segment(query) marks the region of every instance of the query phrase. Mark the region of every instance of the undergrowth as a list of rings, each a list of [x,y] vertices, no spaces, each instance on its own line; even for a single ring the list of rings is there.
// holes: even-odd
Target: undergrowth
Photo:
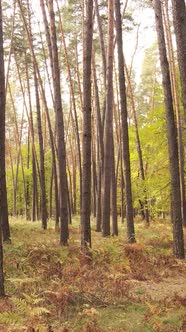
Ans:
[[[22,220],[12,220],[11,224],[12,238],[12,244],[4,244],[4,265],[7,297],[0,300],[0,332],[21,332],[25,331],[32,332],[76,332],[80,331],[89,332],[123,331],[134,332],[158,331],[163,332],[185,331],[186,321],[185,309],[186,303],[186,287],[180,295],[172,289],[169,296],[152,296],[150,288],[153,282],[157,286],[164,282],[174,280],[185,275],[186,269],[185,262],[177,261],[172,255],[171,227],[168,222],[154,222],[147,230],[141,222],[136,224],[137,243],[130,245],[125,242],[125,225],[120,226],[120,237],[101,238],[101,234],[92,231],[92,247],[91,258],[80,250],[79,222],[76,220],[70,228],[70,238],[68,247],[63,248],[59,247],[59,234],[55,233],[52,221],[47,231],[43,231],[39,223],[26,222]]]

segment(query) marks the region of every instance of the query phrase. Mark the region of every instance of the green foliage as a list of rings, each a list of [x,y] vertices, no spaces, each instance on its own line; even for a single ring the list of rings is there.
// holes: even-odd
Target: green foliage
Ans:
[[[28,322],[28,320],[32,320],[32,319],[37,317],[41,317],[50,313],[49,310],[42,306],[43,300],[42,298],[39,298],[33,294],[32,295],[24,294],[23,292],[23,298],[12,297],[11,300],[12,305],[14,310],[2,313],[0,313],[0,324],[4,324],[10,327],[18,326],[16,327],[22,327],[26,326],[26,322]],[[41,303],[40,307],[37,305]]]
[[[0,324],[3,324],[9,326],[20,326],[18,327],[22,326],[22,320],[19,315],[15,312],[11,312],[13,311],[9,312],[6,312],[0,313]]]
[[[165,110],[163,98],[163,92],[161,86],[161,77],[158,62],[157,46],[155,43],[153,46],[146,50],[142,70],[140,86],[136,92],[137,98],[136,107],[139,133],[143,158],[143,163],[145,174],[145,181],[141,180],[138,156],[136,144],[135,129],[132,122],[129,129],[130,133],[131,169],[134,207],[138,209],[140,208],[139,200],[144,201],[146,194],[149,211],[152,217],[159,214],[162,211],[169,211],[170,199],[170,183],[168,154],[167,143],[166,129]]]

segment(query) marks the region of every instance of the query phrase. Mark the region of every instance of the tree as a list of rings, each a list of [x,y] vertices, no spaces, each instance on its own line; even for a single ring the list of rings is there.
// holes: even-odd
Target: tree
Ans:
[[[66,153],[64,131],[64,125],[62,105],[61,95],[60,72],[58,54],[57,39],[55,21],[55,15],[53,7],[53,0],[48,0],[48,7],[50,20],[51,38],[52,51],[53,69],[53,76],[54,98],[56,116],[57,138],[58,161],[59,175],[59,181],[60,203],[60,220],[61,224],[60,237],[60,241],[61,245],[67,245],[69,233],[68,232],[68,188],[67,184],[66,161]]]
[[[171,83],[170,79],[169,66],[168,62],[165,42],[161,3],[159,0],[153,0],[153,3],[155,15],[156,26],[160,60],[164,92],[164,99],[166,111],[167,128],[168,138],[169,160],[170,173],[171,181],[171,218],[173,226],[174,255],[178,258],[184,258],[184,248],[183,229],[182,224],[181,201],[180,187],[179,174],[179,162],[178,153],[177,132],[174,115],[173,103],[171,89]]]
[[[129,71],[125,62],[125,68],[128,86],[128,90],[129,92],[131,105],[133,116],[134,125],[135,129],[136,143],[136,147],[138,155],[139,163],[139,168],[142,181],[144,185],[143,196],[142,201],[140,196],[139,202],[141,202],[142,212],[143,215],[146,222],[147,226],[149,225],[149,211],[148,207],[147,192],[146,194],[147,189],[145,183],[145,177],[144,164],[140,138],[139,131],[138,121],[136,111],[135,103],[132,85],[131,78],[129,74]]]
[[[3,233],[3,237],[4,241],[10,241],[10,231],[8,217],[7,193],[6,185],[5,164],[5,107],[6,101],[5,84],[4,61],[3,42],[3,38],[2,7],[2,3],[0,0],[0,228],[2,229]],[[1,233],[0,236],[1,238]]]
[[[3,43],[2,10],[2,4],[1,0],[0,1],[0,296],[4,296],[5,294],[4,287],[3,264],[3,258],[2,235],[2,228],[4,220],[5,217],[7,221],[8,216],[7,203],[6,183],[5,174],[5,85],[4,64]]]
[[[169,17],[169,13],[168,0],[164,1],[164,5],[163,10],[164,8],[163,14],[164,24],[166,33],[167,41],[168,54],[170,67],[170,73],[172,92],[174,106],[176,114],[178,138],[179,165],[180,167],[180,180],[181,198],[182,210],[183,226],[186,226],[186,202],[185,189],[184,168],[185,160],[184,152],[183,135],[182,120],[179,94],[178,79],[176,69],[176,65],[175,61],[173,44],[172,39],[170,21]]]
[[[81,245],[84,247],[91,246],[91,232],[90,227],[91,187],[91,68],[92,46],[93,20],[92,16],[93,14],[93,0],[86,0],[85,3],[84,33],[83,54],[83,168],[82,197],[81,223]]]
[[[114,0],[108,0],[108,37],[107,60],[107,64],[106,87],[106,107],[104,133],[104,155],[103,178],[103,199],[102,206],[103,204],[102,219],[102,228],[103,236],[110,236],[110,199],[111,187],[112,165],[112,160],[111,149],[113,129],[112,130],[113,122],[113,70],[114,48]]]
[[[172,0],[173,16],[173,20],[176,39],[177,49],[178,61],[180,73],[181,81],[182,93],[182,97],[184,109],[185,122],[186,124],[186,11],[185,0]]]
[[[130,158],[129,147],[128,124],[128,118],[127,109],[126,92],[125,83],[124,64],[123,47],[122,34],[122,27],[120,7],[120,0],[115,0],[115,11],[116,21],[115,19],[116,27],[116,33],[118,52],[118,66],[119,84],[120,102],[121,114],[122,136],[123,153],[124,165],[125,190],[126,200],[126,208],[127,230],[127,234],[128,242],[132,243],[135,242],[135,235],[133,215],[132,191],[131,186],[131,181]]]
[[[42,225],[43,229],[46,229],[47,227],[47,215],[46,196],[45,176],[44,157],[43,140],[43,136],[41,118],[41,114],[39,96],[38,85],[38,81],[35,66],[34,69],[34,73],[35,93],[36,99],[37,119],[38,132],[39,142],[40,162],[40,175],[41,195],[41,213]]]

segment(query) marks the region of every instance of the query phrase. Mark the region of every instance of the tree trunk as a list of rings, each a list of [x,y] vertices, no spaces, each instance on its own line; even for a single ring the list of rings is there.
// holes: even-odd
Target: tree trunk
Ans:
[[[3,42],[3,34],[2,11],[2,4],[0,0],[0,297],[5,295],[4,285],[3,264],[3,258],[2,235],[2,228],[3,226],[4,239],[7,240],[10,238],[9,226],[8,221],[7,194],[6,188],[5,165],[5,102],[6,104],[5,95],[5,82],[4,65]]]
[[[113,71],[114,43],[113,45],[114,37],[114,0],[108,0],[108,39],[107,62],[107,74],[106,81],[107,85],[106,94],[106,107],[104,135],[104,163],[103,170],[104,168],[103,175],[103,200],[102,204],[103,208],[102,215],[102,230],[103,236],[110,236],[110,204],[111,182],[112,170],[111,149],[112,129],[113,123],[112,125],[113,119]]]
[[[159,0],[153,0],[154,9],[155,13],[156,26],[158,42],[160,59],[162,74],[164,94],[164,98],[166,114],[168,137],[169,160],[171,183],[171,216],[173,227],[173,232],[174,254],[177,258],[184,258],[184,248],[183,229],[182,225],[181,202],[180,186],[179,175],[179,162],[178,153],[177,132],[174,115],[173,103],[171,89],[171,83],[170,78],[169,67],[166,50],[164,32],[162,16],[161,3]]]
[[[112,206],[112,235],[114,236],[118,236],[118,227],[117,210],[117,183],[115,171],[115,162],[114,149],[114,145],[113,134],[112,132],[111,143],[111,151],[112,149],[111,157],[112,169],[111,184],[111,188]]]
[[[56,0],[58,11],[60,27],[60,29],[62,40],[64,50],[65,54],[66,66],[68,75],[68,79],[70,86],[70,90],[72,103],[74,115],[75,129],[76,138],[77,142],[78,158],[79,167],[80,185],[80,206],[81,208],[82,200],[82,172],[81,149],[81,145],[79,131],[78,117],[76,103],[74,89],[72,75],[71,71],[70,62],[67,49],[65,37],[63,29],[63,27],[61,15],[59,8],[59,5],[58,0]]]
[[[2,19],[2,14],[1,1],[0,3],[0,222],[2,223],[3,239],[5,241],[10,241],[10,232],[8,216],[7,193],[6,186],[5,163],[5,105],[6,101],[5,90],[5,82],[4,65],[3,42]]]
[[[103,71],[104,79],[104,83],[106,89],[106,67],[107,69],[106,60],[106,56],[105,47],[103,31],[101,21],[100,12],[99,14],[99,9],[98,0],[94,0],[96,16],[97,16],[97,20],[99,35],[100,44],[102,60]]]
[[[57,176],[56,158],[54,141],[53,132],[50,119],[48,107],[45,92],[43,85],[43,83],[39,69],[33,46],[33,42],[27,24],[24,14],[21,1],[17,0],[21,15],[24,25],[25,30],[27,34],[30,50],[30,51],[32,55],[33,62],[36,69],[38,79],[41,95],[41,97],[44,107],[47,120],[50,139],[51,150],[52,154],[52,159],[53,171],[55,190],[55,225],[57,230],[59,227],[59,204]]]
[[[61,227],[60,234],[60,245],[68,245],[68,238],[69,234],[68,227],[68,201],[67,184],[66,161],[66,154],[64,132],[64,126],[62,105],[61,94],[60,73],[58,56],[57,39],[56,35],[55,16],[53,6],[53,0],[48,0],[48,6],[50,21],[51,38],[53,61],[53,74],[54,78],[53,82],[54,90],[54,98],[56,115],[57,135],[58,162],[59,170],[59,181],[60,203],[60,223]]]
[[[126,205],[127,232],[128,243],[132,243],[135,242],[135,233],[134,226],[133,209],[132,196],[131,181],[130,158],[129,147],[128,124],[128,120],[126,94],[125,82],[124,67],[123,45],[122,36],[122,26],[120,8],[120,0],[115,0],[116,28],[117,37],[118,55],[118,64],[119,80],[120,102],[121,113],[122,135],[123,152],[124,166],[124,173]]]
[[[135,130],[136,142],[136,146],[138,155],[139,163],[140,175],[144,185],[144,191],[143,189],[144,196],[143,201],[140,200],[142,204],[142,208],[145,221],[147,226],[149,226],[150,221],[149,218],[149,212],[148,205],[147,192],[145,182],[145,174],[143,162],[143,156],[141,147],[140,134],[139,136],[138,122],[136,113],[135,102],[132,87],[131,81],[128,69],[125,62],[125,67],[126,75],[128,83],[129,92],[131,100],[131,105],[134,122]]]
[[[165,26],[167,39],[168,50],[169,60],[170,69],[171,83],[173,99],[175,109],[176,113],[176,118],[178,138],[178,145],[179,159],[180,175],[180,179],[181,199],[182,211],[183,225],[186,226],[186,200],[185,189],[184,168],[184,163],[185,165],[184,158],[184,151],[183,136],[182,123],[180,107],[179,93],[179,89],[177,79],[176,70],[176,66],[175,62],[173,45],[172,40],[170,22],[169,15],[168,0],[164,3],[165,8],[164,15]]]
[[[185,0],[172,0],[173,16],[173,21],[176,39],[177,48],[178,62],[180,73],[181,80],[182,94],[183,105],[184,109],[185,122],[186,124],[186,9]]]
[[[39,97],[38,84],[38,82],[35,67],[34,68],[34,73],[35,93],[36,99],[37,119],[38,132],[39,142],[40,162],[40,172],[41,176],[40,176],[41,196],[41,213],[42,225],[43,229],[47,229],[47,215],[46,196],[45,176],[44,157],[43,138],[42,128],[41,119],[41,114]]]
[[[97,186],[96,207],[96,230],[97,232],[101,232],[101,217],[102,213],[101,208],[101,193],[102,175],[104,155],[103,131],[102,121],[101,117],[100,102],[98,87],[97,81],[97,77],[95,63],[95,54],[93,53],[92,59],[92,63],[93,81],[94,85],[95,105],[96,116],[97,132],[97,139],[96,143],[97,147],[96,155],[97,163]]]
[[[18,153],[16,169],[15,182],[15,186],[14,191],[16,196],[17,192],[18,175],[19,167],[19,157],[20,159],[21,167],[23,183],[24,198],[25,208],[25,216],[26,220],[29,220],[29,207],[27,204],[27,189],[25,175],[24,171],[23,158],[21,148],[22,133],[23,129],[24,115],[24,110],[23,108],[21,123],[20,134],[19,131],[17,120],[16,111],[14,100],[10,86],[9,82],[8,84],[8,87],[11,101],[14,115],[15,128],[15,132],[16,140],[18,147]]]
[[[91,229],[90,224],[91,202],[91,107],[91,68],[92,46],[93,20],[93,0],[85,0],[85,16],[83,24],[84,28],[83,55],[83,159],[82,196],[82,200],[81,223],[81,246],[86,249],[86,248],[91,247]]]

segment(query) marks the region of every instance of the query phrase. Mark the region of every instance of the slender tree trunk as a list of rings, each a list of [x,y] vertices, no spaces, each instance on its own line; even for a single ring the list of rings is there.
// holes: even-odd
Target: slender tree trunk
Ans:
[[[68,227],[68,189],[67,184],[66,161],[66,154],[64,132],[64,125],[62,105],[61,94],[60,73],[58,56],[57,39],[56,35],[55,16],[53,6],[53,0],[48,0],[48,7],[50,20],[51,38],[52,49],[53,61],[53,74],[54,78],[53,82],[54,88],[54,98],[56,115],[57,135],[58,162],[59,170],[59,177],[60,199],[60,220],[61,224],[60,237],[60,245],[68,245],[68,238],[69,234]]]
[[[31,216],[32,221],[36,221],[37,219],[37,207],[36,209],[37,203],[37,175],[36,164],[34,156],[33,149],[32,150],[32,181],[34,178],[34,180],[32,184],[32,218]]]
[[[37,177],[37,171],[40,180],[40,173],[35,146],[34,132],[33,123],[32,113],[31,108],[32,110],[31,101],[30,90],[28,76],[28,72],[26,68],[27,83],[28,87],[29,111],[28,110],[26,98],[25,91],[24,87],[20,70],[17,59],[14,53],[14,57],[17,69],[20,85],[23,98],[23,101],[27,116],[29,125],[28,136],[28,149],[30,149],[30,143],[29,139],[31,138],[31,144],[32,150],[31,148],[32,156],[32,207],[32,220],[35,221],[37,217],[38,207],[38,198]],[[28,161],[28,167],[26,168],[29,168],[29,163]],[[28,183],[28,188],[29,186],[29,181]],[[28,152],[28,156],[29,158],[29,154]],[[29,204],[30,206],[30,201]]]
[[[70,86],[71,97],[74,115],[75,125],[75,130],[77,143],[78,157],[79,168],[80,184],[80,205],[81,207],[82,197],[82,174],[81,149],[81,145],[79,131],[78,117],[77,113],[77,109],[76,105],[74,89],[73,84],[72,75],[71,71],[70,62],[67,49],[65,37],[63,29],[63,27],[61,15],[60,13],[58,0],[56,0],[58,11],[59,18],[60,28],[65,55],[68,78]]]
[[[40,173],[39,164],[37,164],[37,156],[35,148],[35,140],[34,125],[33,121],[32,102],[30,84],[29,74],[28,61],[26,51],[25,52],[25,60],[26,78],[28,94],[29,110],[29,122],[32,141],[32,219],[33,221],[38,220],[39,208],[38,197],[38,193],[37,172],[37,165],[38,167],[39,179],[40,177]],[[29,0],[26,0],[28,19],[28,28],[31,36],[32,36],[31,17],[30,5]]]
[[[6,101],[5,92],[5,80],[4,65],[3,42],[3,33],[2,10],[2,4],[1,0],[0,1],[0,297],[5,295],[4,285],[3,264],[3,257],[2,234],[2,228],[3,226],[4,239],[9,241],[10,235],[8,220],[7,196],[6,188],[5,165],[5,105]]]
[[[113,123],[112,125],[113,111],[113,71],[114,43],[113,45],[114,37],[113,33],[114,31],[114,0],[108,0],[108,38],[107,61],[107,76],[106,103],[105,126],[104,140],[105,142],[104,151],[104,161],[103,184],[103,199],[102,206],[103,204],[102,221],[102,228],[103,236],[110,236],[110,204],[111,182],[112,169],[111,150],[112,129]]]
[[[121,222],[124,223],[124,219],[126,216],[126,203],[125,205],[126,198],[124,193],[125,189],[125,185],[124,178],[123,169],[122,154],[122,150],[121,152],[121,159],[120,163],[121,173]]]
[[[44,88],[43,83],[39,69],[33,46],[33,42],[27,24],[21,2],[20,0],[17,0],[18,5],[20,9],[21,16],[24,24],[25,30],[27,34],[30,50],[33,60],[34,65],[36,69],[39,85],[41,94],[41,98],[43,103],[46,116],[47,120],[50,139],[51,150],[52,154],[52,159],[53,171],[55,190],[55,225],[57,230],[59,227],[59,204],[57,174],[56,158],[55,153],[55,148],[53,132],[50,119],[48,107]]]
[[[0,224],[0,297],[1,297],[5,296],[4,281],[3,265],[3,250],[2,235],[2,228]]]
[[[10,144],[11,144],[9,140],[7,140],[7,148],[9,155],[10,159],[11,173],[12,183],[13,199],[13,210],[12,208],[11,212],[9,208],[9,213],[12,213],[12,215],[16,216],[16,201],[15,184],[15,177],[13,165],[13,161],[11,148]]]
[[[175,62],[173,46],[171,32],[170,22],[169,15],[168,0],[166,0],[164,4],[165,7],[164,16],[165,25],[167,40],[169,59],[170,71],[173,100],[176,113],[177,124],[178,140],[179,163],[180,171],[180,181],[181,197],[182,211],[183,225],[186,226],[186,200],[185,189],[184,168],[184,163],[185,165],[184,158],[184,152],[183,137],[182,122],[180,108],[180,104],[178,92],[179,91],[176,72],[176,66]]]
[[[74,210],[73,197],[73,191],[72,180],[72,176],[68,160],[67,158],[67,168],[68,172],[69,186],[69,200],[70,202],[71,214],[74,214]]]
[[[96,205],[97,201],[96,200],[97,184],[97,180],[96,163],[96,159],[95,150],[92,146],[92,193],[93,191],[92,198],[92,210],[94,218],[96,218]],[[91,136],[94,137],[94,135]],[[93,147],[93,144],[92,145]]]
[[[97,143],[96,141],[97,147],[97,151],[96,155],[97,163],[97,195],[96,200],[97,198],[96,205],[96,230],[97,232],[101,232],[101,217],[102,213],[101,208],[102,204],[101,203],[101,198],[102,200],[101,193],[102,175],[104,156],[104,152],[103,133],[103,129],[101,115],[100,102],[98,86],[97,81],[97,77],[95,63],[95,54],[93,53],[92,61],[92,65],[93,79],[94,85],[95,105],[96,116],[97,132]]]
[[[39,139],[39,143],[40,161],[40,171],[41,177],[40,175],[41,195],[41,213],[42,225],[43,229],[46,229],[47,227],[47,215],[46,196],[45,176],[44,156],[43,141],[43,137],[41,119],[41,114],[39,97],[38,84],[38,82],[35,67],[34,68],[34,73],[35,93],[36,99],[37,117],[38,135]]]
[[[26,196],[26,220],[31,220],[31,205],[30,182],[28,176],[25,180]],[[28,129],[27,146],[27,159],[26,166],[29,173],[30,163],[30,140],[29,129]],[[24,169],[24,165],[22,162],[23,171],[24,177],[25,175]]]
[[[135,233],[134,226],[133,209],[132,196],[131,181],[130,158],[129,147],[128,124],[128,120],[126,94],[125,82],[124,67],[123,45],[122,36],[122,27],[120,7],[120,0],[115,0],[115,4],[116,26],[117,39],[118,53],[118,61],[119,83],[120,99],[121,117],[122,131],[123,141],[122,139],[123,147],[124,171],[125,185],[126,207],[127,230],[127,234],[128,242],[132,243],[135,242]]]
[[[3,36],[2,17],[2,13],[1,0],[0,3],[0,221],[3,233],[3,240],[6,241],[10,241],[10,232],[8,216],[7,193],[6,185],[5,164],[5,105],[6,101],[5,90],[5,80],[4,65],[3,42]]]
[[[186,9],[185,0],[172,0],[173,16],[173,21],[176,39],[177,48],[178,62],[180,73],[181,80],[182,94],[183,105],[184,109],[185,122],[186,124]]]
[[[44,25],[46,38],[47,44],[49,55],[50,66],[52,77],[53,78],[54,78],[54,74],[53,61],[52,46],[50,32],[47,16],[45,8],[44,0],[40,0],[40,4],[42,12],[43,21]]]
[[[128,69],[125,63],[125,68],[128,85],[131,103],[132,111],[134,121],[136,140],[136,144],[139,162],[140,175],[142,180],[144,184],[144,188],[143,193],[144,193],[144,197],[143,201],[139,200],[142,202],[142,209],[144,213],[144,218],[146,222],[146,224],[148,227],[150,222],[149,217],[148,201],[147,196],[147,191],[145,183],[145,175],[143,161],[143,157],[142,153],[141,144],[138,126],[138,122],[136,112],[134,97],[132,88],[131,81]]]
[[[78,213],[77,212],[77,196],[76,191],[77,193],[77,182],[76,167],[76,160],[74,156],[73,167],[72,165],[73,169],[72,171],[73,173],[73,177],[72,175],[73,181],[73,206],[74,214]]]
[[[101,232],[101,219],[102,215],[101,206],[101,192],[102,174],[102,166],[100,162],[100,158],[99,153],[98,151],[97,162],[97,194],[96,212],[96,230],[97,232]]]
[[[53,214],[53,182],[54,178],[53,173],[53,168],[52,166],[51,171],[50,183],[49,196],[49,217],[52,218]]]
[[[171,90],[171,85],[169,69],[166,50],[164,32],[162,16],[161,3],[159,0],[153,0],[154,9],[155,13],[156,26],[161,66],[163,82],[164,95],[164,99],[165,103],[167,124],[168,136],[169,162],[170,167],[171,187],[171,216],[173,228],[174,255],[178,258],[184,258],[184,244],[182,223],[181,204],[180,184],[179,179],[179,162],[178,153],[177,132],[175,122],[172,97]]]
[[[78,86],[80,101],[81,109],[83,109],[83,101],[82,90],[80,76],[79,66],[78,53],[78,44],[76,40],[76,49],[75,47],[76,55],[76,70],[77,78]]]
[[[98,141],[100,148],[100,156],[102,165],[103,165],[104,153],[103,133],[103,129],[101,117],[101,113],[100,102],[98,86],[97,81],[97,76],[95,64],[95,54],[93,53],[92,61],[92,65],[93,79],[94,85],[95,103],[96,117],[97,125],[98,137]]]
[[[81,246],[86,249],[91,246],[91,229],[90,224],[91,202],[91,68],[92,46],[93,20],[93,0],[85,0],[85,16],[83,24],[84,28],[83,58],[83,160],[82,197],[81,225]]]
[[[15,182],[15,189],[14,187],[15,195],[17,194],[18,172],[19,170],[19,157],[20,159],[21,167],[23,182],[23,190],[25,209],[25,216],[26,220],[30,220],[30,216],[29,207],[27,204],[27,186],[25,176],[23,161],[23,158],[21,148],[22,133],[23,129],[24,115],[24,110],[23,108],[21,123],[20,134],[19,132],[17,120],[16,111],[14,100],[10,86],[9,82],[8,84],[9,92],[13,110],[14,116],[15,128],[15,132],[16,140],[18,147],[18,153],[16,169]]]
[[[118,236],[118,228],[117,211],[117,183],[115,171],[115,163],[114,150],[114,146],[113,135],[112,133],[111,143],[111,147],[112,153],[111,157],[112,169],[111,187],[111,191],[112,195],[111,194],[112,200],[112,235],[114,236]]]
[[[100,44],[102,60],[103,71],[104,79],[104,84],[106,88],[106,67],[107,69],[106,60],[106,56],[105,47],[103,31],[102,27],[100,14],[99,11],[99,7],[98,0],[94,0],[95,8],[95,9],[97,20],[99,35]]]

